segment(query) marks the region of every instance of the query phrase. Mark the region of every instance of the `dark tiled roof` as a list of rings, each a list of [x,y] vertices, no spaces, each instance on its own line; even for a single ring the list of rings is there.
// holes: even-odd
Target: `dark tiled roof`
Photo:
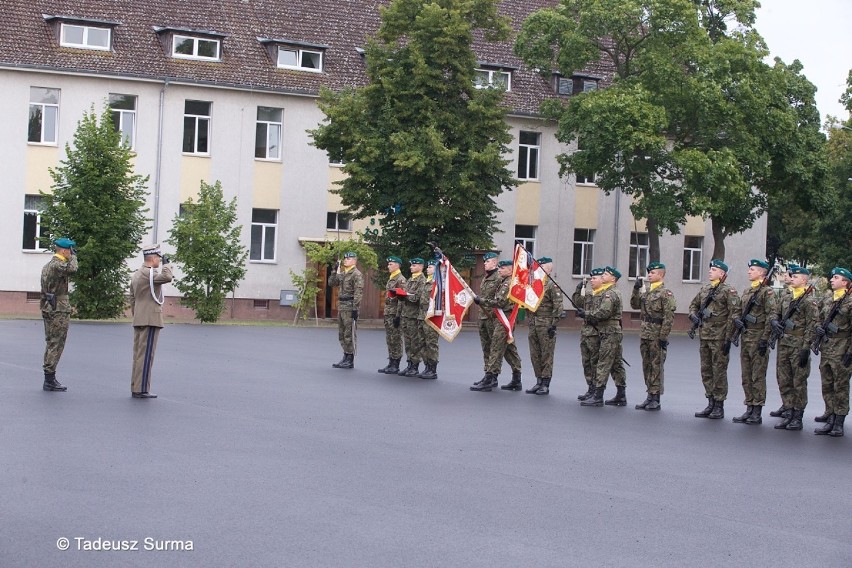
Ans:
[[[357,50],[365,45],[367,37],[375,32],[379,23],[378,8],[387,0],[200,0],[189,2],[182,0],[36,0],[31,2],[16,1],[5,7],[4,34],[0,34],[0,65],[41,68],[120,76],[166,78],[173,80],[215,84],[284,92],[316,94],[322,84],[334,89],[365,83],[363,59]],[[512,92],[507,94],[507,104],[518,113],[535,113],[543,99],[554,96],[550,82],[527,69],[513,53],[511,41],[498,44],[485,42],[476,39],[474,49],[480,61],[498,62],[515,68]],[[44,14],[121,23],[114,27],[113,51],[99,51],[60,47],[52,25],[45,20]],[[169,49],[157,28],[205,30],[222,35],[222,62],[176,59],[170,56]],[[283,38],[308,44],[330,46],[325,55],[323,73],[315,73],[277,68],[266,47],[258,38]],[[516,30],[527,15],[538,8],[555,4],[557,0],[503,0],[500,11],[509,16]],[[591,74],[610,76],[604,69],[588,69]]]

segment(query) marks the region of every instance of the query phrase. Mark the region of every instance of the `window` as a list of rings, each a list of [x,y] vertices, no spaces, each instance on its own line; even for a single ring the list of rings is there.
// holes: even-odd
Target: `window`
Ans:
[[[211,103],[209,102],[186,100],[184,118],[183,147],[183,153],[205,155],[209,154],[209,139],[210,113]]]
[[[537,228],[536,226],[522,225],[515,225],[515,243],[523,246],[528,251],[530,255],[535,255],[535,241]]]
[[[683,280],[690,282],[697,282],[701,280],[701,270],[702,260],[701,262],[703,243],[703,237],[689,236],[685,236],[684,241],[683,272]]]
[[[103,50],[109,50],[111,43],[111,28],[97,27],[85,25],[75,25],[62,23],[60,34],[60,45],[66,47],[73,47],[86,49]]]
[[[331,230],[352,231],[352,220],[348,214],[336,212],[327,212],[327,229]]]
[[[482,69],[475,69],[474,76],[474,84],[476,88],[489,88],[497,87],[505,89],[507,91],[511,91],[511,73],[506,71]]]
[[[592,265],[595,229],[574,229],[574,249],[572,267],[572,275],[577,276],[581,276],[588,275],[592,269]]]
[[[281,160],[281,145],[283,109],[278,108],[258,107],[257,112],[255,158],[270,160]]]
[[[564,77],[556,76],[555,87],[557,94],[567,96],[575,95],[579,93],[597,90],[598,86],[598,79],[591,77],[581,77],[577,76],[571,77]]]
[[[648,264],[649,254],[649,238],[648,233],[631,232],[628,277],[635,278],[644,274],[645,268]]]
[[[576,183],[579,185],[594,185],[596,182],[596,174],[586,175],[577,172],[576,177]]]
[[[220,58],[220,40],[208,39],[175,34],[173,37],[173,57],[178,58],[206,60],[211,60],[218,61]]]
[[[341,166],[345,165],[344,152],[342,148],[340,148],[333,151],[328,151],[329,163],[331,165],[337,166]]]
[[[28,131],[28,142],[55,145],[57,141],[59,101],[60,97],[60,90],[56,89],[36,87],[30,87],[30,97]]]
[[[274,262],[276,249],[276,235],[278,211],[269,209],[252,209],[252,215],[251,234],[250,261],[267,262]]]
[[[48,241],[39,241],[40,238],[48,239],[48,234],[46,228],[42,225],[42,221],[40,211],[43,201],[43,197],[36,195],[25,195],[23,226],[23,239],[22,248],[26,250],[41,251],[46,249],[42,244]]]
[[[537,180],[539,176],[538,173],[541,133],[520,131],[519,138],[518,171],[517,178],[523,180]]]
[[[280,68],[293,68],[303,70],[319,72],[322,71],[323,55],[323,51],[315,51],[295,48],[293,47],[278,47],[277,66]]]
[[[121,133],[122,143],[127,145],[133,150],[135,146],[136,101],[136,96],[132,95],[118,94],[109,94],[109,105],[111,110],[114,127],[116,131]]]

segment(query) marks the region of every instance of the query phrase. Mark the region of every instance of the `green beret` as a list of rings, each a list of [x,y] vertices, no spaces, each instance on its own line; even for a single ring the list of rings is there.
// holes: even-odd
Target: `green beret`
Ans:
[[[810,275],[811,273],[807,268],[796,265],[791,265],[788,269],[789,274],[799,274]]]
[[[606,266],[603,271],[612,275],[617,279],[620,279],[622,275],[617,269],[611,266]]]
[[[661,269],[665,271],[666,267],[663,263],[656,261],[652,261],[654,262],[650,262],[647,266],[647,271],[655,270],[656,269]]]
[[[412,258],[409,260],[409,264],[413,265],[414,264],[418,264],[423,265],[424,263],[424,259],[419,257],[414,257],[416,258]]]
[[[790,263],[788,264],[787,265],[787,270],[788,272],[792,270],[793,269],[798,267],[798,265],[794,263]]]
[[[388,256],[386,260],[386,262],[393,262],[398,264],[402,264],[402,259],[396,256]]]
[[[605,273],[605,269],[603,268],[598,267],[600,268],[595,268],[590,271],[590,276],[599,276]]]
[[[496,253],[492,252],[488,252],[483,255],[483,260],[485,261],[489,260],[493,258],[497,258],[498,256]]]
[[[548,257],[545,256],[538,259],[537,260],[538,264],[546,264],[551,263],[553,262],[552,258]]]
[[[76,246],[76,242],[69,238],[65,237],[62,237],[55,240],[54,239],[54,243],[57,247],[69,249]]]
[[[439,262],[439,261],[435,259],[431,259],[425,264],[428,266],[438,266]]]
[[[837,275],[841,276],[849,281],[852,281],[852,272],[845,268],[841,267],[835,267],[831,272],[831,276]]]
[[[762,260],[758,259],[751,259],[748,264],[749,267],[756,266],[768,270],[770,265],[766,262]]]
[[[510,260],[501,260],[498,262],[498,266],[501,267],[512,266],[514,261]]]
[[[357,258],[358,256],[357,252],[353,251],[348,251],[343,254],[344,258]]]
[[[727,264],[723,261],[719,259],[714,259],[710,262],[709,266],[718,268],[724,271],[724,272],[728,272],[729,268]]]

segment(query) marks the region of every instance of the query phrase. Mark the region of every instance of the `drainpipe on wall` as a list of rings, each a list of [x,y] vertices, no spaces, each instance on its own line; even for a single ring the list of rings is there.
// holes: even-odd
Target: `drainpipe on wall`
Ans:
[[[159,209],[161,180],[163,135],[165,90],[169,84],[169,78],[164,78],[162,87],[160,91],[158,117],[157,150],[155,172],[154,195],[153,220],[152,229],[152,242],[158,242],[158,231]]]
[[[614,227],[612,261],[612,266],[618,268],[618,242],[620,219],[620,204],[621,190],[616,188],[615,195],[615,200],[614,217],[615,215],[613,226]]]

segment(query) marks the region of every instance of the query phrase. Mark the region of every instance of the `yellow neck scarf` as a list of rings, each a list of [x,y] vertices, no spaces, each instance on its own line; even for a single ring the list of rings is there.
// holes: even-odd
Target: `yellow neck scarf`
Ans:
[[[846,293],[845,289],[841,289],[837,290],[833,290],[833,300],[838,300],[842,298]]]
[[[355,268],[355,265],[348,267],[344,267],[344,273],[348,273],[349,272],[354,268]]]
[[[663,285],[663,281],[659,281],[650,284],[650,291],[653,291],[659,287]]]
[[[806,288],[804,287],[792,287],[792,286],[789,288],[792,293],[793,299],[797,299],[802,296]]]
[[[609,282],[602,285],[597,289],[593,289],[593,295],[597,295],[607,290],[612,287],[615,283]]]
[[[67,262],[69,260],[59,253],[54,253],[53,257],[57,258],[63,262]]]
[[[391,273],[390,276],[391,279],[396,277],[397,276],[401,273],[401,270],[398,269]]]
[[[751,282],[751,288],[757,288],[762,284],[762,280],[756,280]]]
[[[411,278],[411,279],[415,279],[420,277],[424,274],[422,272],[418,272],[416,273],[412,273]]]
[[[720,281],[719,279],[715,279],[710,281],[711,285],[715,287],[719,285]]]

